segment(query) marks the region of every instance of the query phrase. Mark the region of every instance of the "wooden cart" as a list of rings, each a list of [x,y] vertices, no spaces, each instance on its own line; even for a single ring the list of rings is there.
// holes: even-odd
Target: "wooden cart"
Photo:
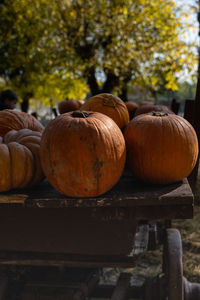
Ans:
[[[45,267],[53,266],[88,268],[94,270],[105,267],[118,267],[125,268],[137,265],[138,257],[142,255],[141,243],[145,251],[148,246],[149,225],[146,221],[162,220],[166,224],[163,228],[164,237],[163,260],[163,272],[157,277],[147,282],[133,295],[134,291],[130,289],[129,284],[130,276],[121,274],[117,284],[112,291],[111,299],[135,299],[154,300],[158,299],[181,300],[195,300],[200,299],[200,285],[188,282],[183,276],[181,236],[178,230],[166,227],[171,219],[188,219],[193,217],[194,197],[187,179],[177,183],[168,185],[146,185],[136,180],[129,173],[125,173],[114,188],[105,194],[96,198],[69,198],[60,194],[46,181],[35,187],[22,190],[16,190],[0,194],[0,218],[1,222],[0,241],[0,265],[37,266]],[[82,284],[78,295],[61,298],[64,299],[83,299],[92,294],[95,288],[99,288],[97,276],[93,274],[88,282],[87,286]],[[5,295],[8,288],[7,279],[3,278],[0,287],[0,299],[6,299]],[[30,297],[26,299],[38,299]]]
[[[65,267],[70,268],[70,278],[68,288],[61,299],[78,300],[86,299],[90,296],[100,296],[115,300],[133,299],[152,300],[195,300],[200,299],[200,284],[188,282],[183,275],[181,237],[179,231],[170,227],[171,219],[188,219],[193,218],[194,196],[192,191],[197,175],[199,159],[189,179],[190,185],[187,179],[171,185],[147,185],[136,180],[129,174],[125,172],[115,187],[105,194],[96,198],[76,199],[66,197],[60,194],[46,181],[33,188],[21,190],[16,190],[0,194],[0,218],[1,222],[0,239],[0,266],[38,266],[42,279],[43,275],[43,268],[56,267]],[[164,224],[160,231],[163,238],[163,261],[162,272],[157,277],[146,281],[144,285],[134,290],[129,285],[130,275],[122,272],[115,287],[105,287],[101,288],[98,284],[98,270],[105,267],[116,267],[127,268],[136,266],[139,258],[150,245],[151,237],[155,238],[155,233],[147,222],[161,220]],[[197,87],[196,101],[187,101],[185,108],[185,117],[194,127],[200,141],[200,77],[199,75]],[[57,299],[37,297],[33,289],[32,295],[28,292],[28,297],[16,298],[8,292],[10,289],[9,278],[0,276],[0,300],[20,299],[24,300],[41,299]],[[25,279],[17,290],[19,295],[24,289]],[[46,286],[52,294],[51,284]],[[82,269],[90,271],[83,274]],[[55,272],[57,277],[61,276]]]

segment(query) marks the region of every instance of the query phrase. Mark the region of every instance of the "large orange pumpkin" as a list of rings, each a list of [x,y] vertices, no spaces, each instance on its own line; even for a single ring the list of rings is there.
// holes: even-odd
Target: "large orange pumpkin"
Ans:
[[[147,114],[142,114],[132,119],[124,131],[124,135],[128,152],[127,159],[128,165],[135,176],[146,182],[164,184],[171,183],[182,180],[190,174],[197,160],[198,150],[198,142],[195,130],[189,122],[180,116],[173,114],[169,114],[161,112],[152,112]]]
[[[124,102],[118,97],[114,95],[107,93],[101,93],[103,94],[98,94],[94,96],[89,98],[80,108],[80,110],[87,111],[91,111],[103,113],[113,119],[119,127],[121,129],[123,129],[129,122],[129,113],[127,108]]]
[[[67,97],[66,99],[58,103],[58,110],[60,114],[61,114],[72,111],[77,110],[79,109],[82,104],[80,100],[68,99]]]
[[[16,130],[12,130],[5,134],[4,138],[0,137],[0,192],[10,190],[16,188],[20,188],[35,185],[44,178],[44,174],[41,167],[39,150],[40,148],[41,133],[39,132],[30,130],[25,128],[17,131]]]
[[[0,136],[4,136],[8,131],[13,130],[19,130],[25,128],[27,128],[31,130],[36,131],[42,132],[44,128],[42,124],[33,116],[27,113],[15,110],[9,109],[4,110],[0,111]]]
[[[125,141],[122,132],[113,120],[107,116],[97,112],[85,112],[75,111],[60,115],[53,120],[49,122],[42,135],[40,152],[42,165],[45,175],[54,188],[64,195],[75,197],[93,197],[104,193],[113,187],[120,177],[123,171],[125,162],[126,154]]]

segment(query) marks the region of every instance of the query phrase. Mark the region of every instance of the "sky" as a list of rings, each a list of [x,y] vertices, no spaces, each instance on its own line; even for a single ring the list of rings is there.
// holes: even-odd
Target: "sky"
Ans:
[[[183,18],[183,22],[186,21],[190,23],[191,24],[190,28],[186,34],[188,41],[196,41],[198,44],[198,39],[199,39],[198,35],[198,31],[199,25],[197,17],[197,13],[193,12],[195,11],[190,11],[189,8],[190,5],[195,6],[197,6],[197,0],[176,0],[174,1],[178,4],[176,5],[181,5],[184,9],[184,10],[187,14],[189,11],[189,17],[186,17],[185,21]]]
[[[183,19],[183,24],[186,20],[187,23],[188,21],[190,25],[186,32],[184,37],[183,37],[185,42],[186,41],[191,42],[196,44],[196,47],[192,49],[197,53],[198,56],[198,48],[200,45],[200,40],[198,32],[199,32],[199,24],[197,16],[197,12],[193,11],[190,11],[190,8],[189,8],[191,5],[197,7],[197,4],[198,0],[174,0],[177,4],[182,6],[187,15],[185,19]],[[180,80],[182,81],[186,80],[190,82],[192,82],[190,75],[189,75],[186,70],[185,72],[183,71],[181,75],[180,73]],[[197,65],[196,68],[198,67]]]

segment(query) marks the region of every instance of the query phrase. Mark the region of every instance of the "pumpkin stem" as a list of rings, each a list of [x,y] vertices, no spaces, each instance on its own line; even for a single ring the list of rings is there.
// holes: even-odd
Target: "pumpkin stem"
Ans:
[[[89,117],[89,113],[84,111],[82,111],[76,110],[78,111],[73,111],[72,113],[72,117],[79,118],[85,118]]]
[[[152,116],[158,116],[163,117],[164,116],[168,116],[168,113],[161,111],[152,111]]]
[[[103,98],[103,105],[106,106],[114,107],[115,109],[116,105],[116,102],[114,96],[112,94],[107,98]]]

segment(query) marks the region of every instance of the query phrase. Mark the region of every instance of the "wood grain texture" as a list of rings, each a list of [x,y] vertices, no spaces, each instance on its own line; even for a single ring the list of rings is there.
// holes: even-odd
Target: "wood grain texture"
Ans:
[[[57,260],[55,256],[43,264],[62,264],[72,266],[79,265],[94,266],[101,265],[112,266],[130,264],[130,260],[124,262],[123,257],[128,258],[133,252],[135,235],[137,226],[139,220],[163,220],[193,218],[193,195],[189,185],[186,179],[175,184],[169,185],[146,185],[136,180],[129,173],[125,173],[113,189],[101,196],[92,198],[71,198],[61,195],[46,181],[34,188],[28,188],[0,194],[0,216],[1,224],[0,237],[1,241],[0,246],[0,253],[24,253],[22,252],[35,253],[61,254],[68,255],[65,262],[61,257]],[[20,263],[19,256],[9,260],[7,256],[2,259],[2,263]],[[31,264],[32,259],[28,256],[24,261],[21,256],[22,264]],[[42,263],[43,259],[39,258],[35,260],[35,264]],[[102,256],[102,261],[96,258]],[[77,257],[82,257],[80,261]],[[95,262],[92,257],[97,260]]]
[[[48,208],[80,207],[91,207],[95,208],[102,207],[131,207],[144,206],[187,205],[193,206],[194,196],[188,183],[187,179],[173,184],[165,185],[149,185],[137,180],[133,176],[123,175],[117,184],[109,191],[101,196],[88,198],[72,198],[62,195],[58,192],[46,181],[43,182],[33,188],[28,188],[19,190],[15,190],[4,193],[0,193],[0,207],[14,207],[19,206],[23,207]]]

